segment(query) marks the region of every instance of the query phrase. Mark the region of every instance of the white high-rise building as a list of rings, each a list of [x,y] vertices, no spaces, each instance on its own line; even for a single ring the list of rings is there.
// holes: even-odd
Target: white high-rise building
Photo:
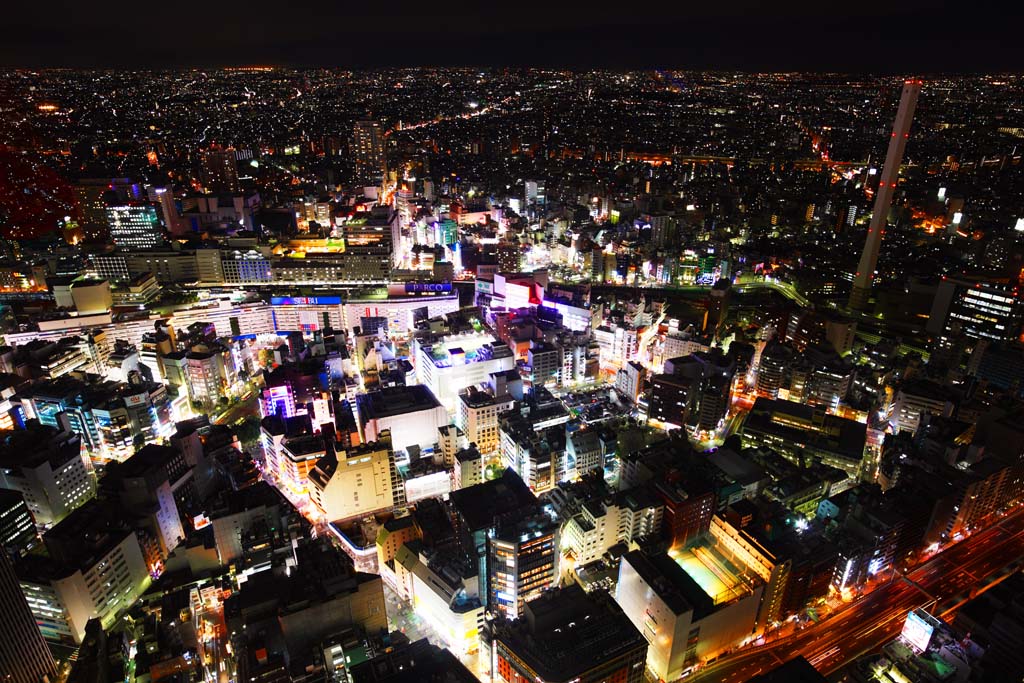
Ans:
[[[468,332],[451,335],[414,340],[413,344],[417,381],[427,386],[451,415],[456,412],[459,392],[469,387],[486,382],[492,374],[504,372],[515,368],[515,358],[507,345],[496,339],[489,332]]]

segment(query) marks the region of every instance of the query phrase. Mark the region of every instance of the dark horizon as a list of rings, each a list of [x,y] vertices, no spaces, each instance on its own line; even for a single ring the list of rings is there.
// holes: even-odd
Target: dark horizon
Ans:
[[[592,8],[576,11],[519,2],[504,9],[472,7],[461,13],[448,8],[431,13],[422,8],[317,7],[315,2],[296,3],[286,8],[266,2],[220,3],[215,7],[183,2],[171,9],[152,4],[129,8],[108,2],[102,8],[71,6],[54,11],[51,5],[23,5],[8,10],[6,36],[0,48],[0,65],[12,68],[208,68],[259,65],[299,68],[503,67],[516,68],[712,70],[716,71],[899,74],[1007,73],[1024,71],[1024,55],[1016,47],[1017,22],[982,6],[969,14],[914,0],[899,7],[876,7],[867,1],[848,8],[797,1],[768,7],[745,1],[689,8],[678,5],[634,14]]]

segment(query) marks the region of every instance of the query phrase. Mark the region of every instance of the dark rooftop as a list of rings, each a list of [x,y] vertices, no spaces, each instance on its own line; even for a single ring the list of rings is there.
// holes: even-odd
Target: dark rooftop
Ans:
[[[402,386],[388,387],[375,392],[357,395],[357,402],[358,411],[362,424],[366,424],[369,420],[389,417],[436,408],[441,405],[429,388],[423,385]]]
[[[576,584],[549,592],[526,604],[523,618],[512,621],[500,620],[495,624],[495,637],[545,680],[570,680],[606,662],[636,651],[646,652],[646,641],[614,601],[606,594],[589,594]]]
[[[496,518],[502,514],[537,506],[537,499],[520,477],[512,469],[506,469],[499,478],[454,491],[450,495],[450,501],[470,530],[475,531],[493,526]]]

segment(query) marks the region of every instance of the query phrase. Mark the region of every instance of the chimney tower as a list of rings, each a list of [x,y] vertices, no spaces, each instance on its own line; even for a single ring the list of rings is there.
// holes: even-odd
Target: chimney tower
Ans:
[[[893,196],[898,180],[899,172],[917,101],[923,81],[914,79],[905,82],[890,141],[863,251],[859,263],[849,300],[849,308],[859,310],[866,310],[870,296],[872,282],[877,263],[880,246]]]

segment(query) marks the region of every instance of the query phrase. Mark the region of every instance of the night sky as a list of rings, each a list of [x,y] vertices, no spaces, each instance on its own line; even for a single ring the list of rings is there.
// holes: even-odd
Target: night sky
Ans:
[[[20,0],[5,3],[0,18],[0,65],[32,67],[174,67],[260,64],[347,67],[459,65],[791,70],[903,73],[1024,71],[1024,50],[1020,49],[1021,4],[1010,13],[999,11],[989,2],[874,2],[835,0],[765,3],[710,0],[699,3],[604,2],[588,5],[558,2],[429,1],[407,2],[316,2],[308,0],[195,1],[191,0],[39,2]]]

